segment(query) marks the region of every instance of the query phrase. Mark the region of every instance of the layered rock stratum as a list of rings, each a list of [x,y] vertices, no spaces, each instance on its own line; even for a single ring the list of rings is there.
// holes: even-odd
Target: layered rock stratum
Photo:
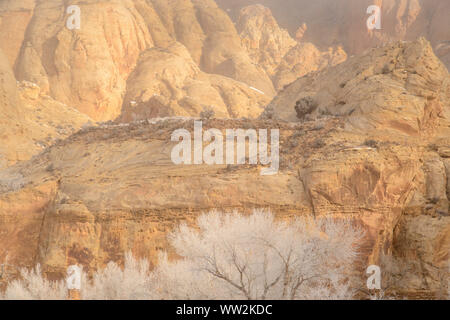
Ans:
[[[77,131],[85,124],[92,120],[88,117],[71,107],[57,101],[42,92],[41,88],[34,83],[24,81],[19,83],[15,78],[7,57],[0,51],[0,165],[0,169],[12,165],[17,162],[27,160],[51,145],[57,140],[65,138]]]
[[[448,0],[389,0],[372,2],[368,0],[317,1],[229,0],[218,0],[219,8],[213,0],[154,0],[74,1],[70,3],[81,8],[81,29],[70,30],[65,26],[71,14],[66,11],[68,4],[60,0],[5,0],[0,3],[0,46],[7,57],[17,79],[37,84],[43,93],[62,103],[72,106],[97,121],[142,119],[150,115],[192,115],[205,108],[217,111],[218,115],[231,118],[253,116],[280,90],[304,74],[343,62],[348,55],[360,54],[367,48],[384,45],[393,40],[413,40],[420,36],[426,36],[441,61],[449,65]],[[382,29],[370,31],[366,28],[367,7],[373,3],[382,7]],[[154,67],[162,72],[168,67],[167,74],[136,76],[146,72],[148,57],[162,59],[153,61]],[[174,73],[170,71],[173,60],[183,61],[184,66]],[[156,87],[136,83],[144,78],[161,83]],[[180,87],[163,84],[170,75]],[[195,95],[199,88],[208,93],[201,98]],[[234,94],[223,96],[223,87],[229,88]],[[154,99],[160,92],[167,93],[166,99]],[[172,57],[155,53],[165,50],[171,51]],[[192,62],[198,70],[193,73]],[[227,14],[235,19],[235,25]],[[204,76],[205,73],[219,77]],[[282,27],[280,28],[271,11]]]
[[[35,4],[35,0],[23,0],[19,1],[15,0],[4,0],[0,2],[0,46],[8,59],[11,66],[14,66],[21,49],[27,27],[32,17]]]
[[[230,18],[213,0],[175,0],[171,1],[155,0],[73,1],[69,4],[80,7],[80,29],[71,29],[66,26],[73,13],[67,12],[67,2],[59,0],[31,0],[27,1],[3,1],[0,6],[0,45],[14,69],[16,78],[20,81],[27,81],[37,84],[43,92],[58,101],[75,107],[81,112],[98,121],[114,120],[118,117],[133,118],[133,111],[128,111],[129,100],[123,99],[143,94],[173,91],[160,114],[188,115],[196,112],[198,108],[213,105],[219,114],[227,117],[244,116],[256,113],[248,109],[261,109],[276,93],[271,80],[262,67],[253,63],[246,50],[241,44],[241,40]],[[160,83],[158,88],[147,88],[138,83],[130,83],[129,78],[141,80],[136,74],[159,70],[154,76]],[[209,93],[202,97],[192,92],[200,88]],[[135,101],[141,105],[156,105],[151,100]],[[144,60],[151,58],[154,65],[150,71]],[[178,72],[172,72],[176,58],[180,63]],[[150,108],[146,113],[159,113]],[[166,86],[163,81],[172,81],[171,85]],[[228,93],[221,97],[224,87]],[[163,55],[164,51],[170,52],[171,56]],[[255,98],[255,92],[263,96]],[[172,87],[176,84],[182,87]]]
[[[261,5],[255,5],[246,7],[241,10],[237,23],[237,29],[242,40],[243,45],[249,53],[250,57],[255,63],[262,66],[270,77],[276,89],[280,90],[292,82],[310,72],[320,70],[328,66],[336,65],[346,60],[347,55],[341,47],[330,47],[325,51],[321,52],[318,48],[311,43],[297,40],[301,40],[301,36],[297,39],[293,39],[286,30],[280,27],[272,14],[270,9]]]
[[[349,55],[359,54],[370,47],[382,46],[390,41],[399,40],[414,40],[421,36],[425,37],[430,41],[438,56],[449,68],[450,64],[449,44],[450,38],[450,23],[448,16],[450,9],[450,3],[446,0],[328,0],[319,1],[298,0],[217,0],[218,4],[228,12],[237,22],[241,8],[250,5],[261,4],[271,9],[278,22],[282,27],[287,28],[292,36],[300,35],[304,41],[311,42],[321,50],[334,46],[341,45]],[[372,5],[378,5],[381,9],[381,29],[369,31],[366,26],[366,22],[370,15],[367,12],[367,8]]]
[[[7,1],[0,3],[0,46],[7,57],[17,79],[37,84],[43,93],[62,103],[72,106],[96,121],[116,120],[129,121],[167,115],[188,116],[197,115],[205,109],[212,109],[219,117],[257,117],[280,88],[309,72],[342,62],[347,58],[340,46],[321,51],[310,43],[299,43],[278,26],[269,9],[259,6],[249,7],[243,10],[237,31],[230,17],[211,0],[186,1],[182,0],[170,1],[155,0],[73,1],[70,5],[78,5],[80,9],[80,29],[71,30],[66,25],[71,16],[66,10],[68,5],[62,0],[40,1],[35,0],[17,1]]]
[[[355,266],[355,274],[363,275],[368,264],[377,264],[383,254],[391,254],[403,265],[401,278],[395,285],[396,290],[408,296],[434,298],[442,297],[442,276],[448,269],[450,246],[450,78],[446,67],[435,55],[429,41],[420,39],[413,42],[395,42],[385,47],[372,49],[341,64],[310,73],[289,85],[271,102],[259,119],[204,119],[204,129],[280,129],[280,170],[277,175],[261,176],[259,167],[248,165],[176,165],[171,161],[172,132],[183,127],[192,132],[194,120],[174,118],[88,126],[66,139],[57,142],[32,158],[0,172],[0,260],[18,267],[31,267],[40,262],[46,275],[53,279],[63,276],[68,265],[79,263],[89,272],[103,266],[111,260],[122,261],[124,252],[131,250],[135,255],[148,257],[155,264],[159,250],[169,249],[166,235],[182,220],[192,224],[197,215],[212,209],[249,211],[255,208],[270,208],[281,220],[308,214],[348,220],[360,225],[366,233],[361,249],[360,263]],[[190,61],[183,46],[175,43],[168,51],[152,49],[141,54],[139,63],[153,71],[149,75],[134,73],[129,99],[136,99],[141,92],[148,92],[149,101],[157,101],[159,95],[180,104],[183,96],[195,82],[203,82],[217,90],[232,81],[198,71],[193,54]],[[163,77],[152,78],[158,67],[148,62],[159,56],[177,63],[190,65],[192,72],[182,75],[184,92],[158,92],[172,72],[181,72],[174,66]],[[147,83],[147,76],[156,84],[156,88]]]
[[[127,91],[119,121],[126,122],[171,116],[198,116],[205,110],[212,110],[215,116],[225,118],[245,117],[254,118],[261,114],[265,105],[270,102],[270,96],[259,90],[243,83],[221,75],[209,74],[202,71],[193,60],[186,47],[177,42],[165,48],[152,48],[142,53],[136,68],[128,78]]]

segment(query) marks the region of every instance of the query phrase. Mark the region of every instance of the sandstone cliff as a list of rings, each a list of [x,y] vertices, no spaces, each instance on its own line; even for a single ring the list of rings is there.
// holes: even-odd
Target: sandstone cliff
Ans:
[[[196,67],[203,72],[220,76],[212,82],[224,82],[233,91],[242,91],[243,100],[238,101],[243,110],[253,109],[255,102],[253,94],[247,94],[243,87],[253,87],[264,93],[266,101],[274,96],[275,90],[269,77],[262,68],[254,64],[241,44],[240,38],[230,18],[211,0],[177,0],[171,1],[155,0],[73,1],[70,5],[78,5],[80,9],[80,29],[69,30],[65,24],[70,17],[65,0],[31,1],[5,1],[0,8],[1,25],[0,32],[1,46],[14,66],[16,79],[36,83],[44,93],[56,100],[74,107],[96,120],[113,120],[121,114],[124,96],[127,95],[128,79],[131,74],[142,73],[137,64],[141,54],[149,56],[147,50],[162,51],[169,48],[175,42],[182,44],[186,49]],[[235,99],[219,98],[213,93],[211,101],[207,95],[201,103],[208,105],[221,103],[220,107],[235,108]],[[183,115],[192,112],[192,107],[170,109],[170,104],[164,113]],[[158,68],[172,68],[161,55]],[[209,80],[205,80],[205,91],[211,91]],[[189,73],[189,66],[180,72]],[[245,116],[249,113],[245,111],[238,116]],[[186,79],[176,79],[180,83]]]
[[[90,120],[87,116],[80,113],[75,109],[54,100],[50,97],[42,93],[40,88],[36,84],[28,82],[17,82],[7,59],[0,49],[0,139],[1,143],[0,152],[0,169],[13,164],[18,161],[27,160],[47,147],[57,140],[65,138],[73,133]]]
[[[320,70],[330,65],[336,65],[346,60],[347,56],[343,49],[339,47],[335,48],[330,47],[327,51],[322,52],[315,47],[312,43],[301,41],[301,35],[295,41],[285,29],[280,28],[277,22],[269,9],[261,5],[255,5],[243,8],[240,13],[237,23],[237,28],[244,46],[255,63],[262,66],[270,77],[276,89],[280,90],[287,85],[310,72]]]
[[[0,262],[8,255],[10,264],[28,267],[40,262],[46,274],[52,278],[60,277],[70,263],[80,263],[89,271],[102,266],[110,260],[122,261],[124,252],[131,250],[138,256],[147,256],[155,263],[157,252],[168,247],[166,235],[179,221],[192,222],[199,213],[214,208],[248,211],[255,207],[271,208],[281,219],[289,219],[297,215],[310,214],[348,219],[362,226],[366,232],[360,263],[354,267],[357,274],[362,274],[369,263],[378,263],[382,253],[391,253],[407,267],[401,269],[403,276],[395,286],[396,290],[415,297],[440,297],[440,276],[449,262],[450,228],[449,200],[450,194],[450,140],[450,82],[447,70],[434,54],[429,43],[421,39],[411,43],[396,43],[384,48],[375,49],[342,64],[309,75],[293,83],[273,101],[261,120],[210,120],[204,122],[204,128],[249,128],[280,129],[280,170],[277,175],[261,177],[259,167],[246,165],[240,166],[174,165],[169,156],[174,143],[170,141],[171,132],[179,128],[193,129],[193,121],[172,119],[86,128],[49,148],[33,159],[2,171],[0,202]]]
[[[228,118],[247,117],[255,118],[261,114],[265,105],[270,102],[270,95],[260,92],[241,82],[220,75],[208,74],[200,70],[185,47],[179,43],[174,43],[165,49],[155,48],[149,49],[142,54],[138,62],[136,69],[130,76],[127,83],[127,89],[121,116],[118,121],[127,122],[169,116],[199,116],[203,110],[212,110],[216,117]]]
[[[450,23],[448,18],[450,11],[450,3],[446,0],[330,0],[319,1],[298,0],[216,0],[223,9],[228,9],[231,16],[238,22],[239,10],[245,6],[259,3],[271,9],[280,25],[288,29],[291,35],[295,35],[297,30],[305,24],[307,28],[301,32],[303,41],[311,42],[322,50],[331,46],[342,45],[344,50],[351,55],[358,54],[371,47],[383,45],[392,40],[414,40],[421,36],[427,37],[441,60],[449,67],[450,63],[449,57]],[[366,13],[368,7],[373,4],[381,6],[382,30],[367,31],[366,22],[370,15]]]
[[[424,38],[412,43],[396,42],[387,47],[369,50],[364,56],[352,58],[340,65],[320,72],[310,74],[296,81],[272,101],[265,114],[272,118],[307,123],[311,121],[326,123],[330,117],[345,119],[345,123],[339,131],[357,134],[366,139],[352,148],[343,146],[349,142],[348,138],[337,138],[337,134],[325,140],[317,138],[317,146],[339,144],[349,154],[333,154],[332,160],[311,162],[304,170],[310,190],[316,197],[315,208],[327,208],[330,204],[341,205],[347,202],[346,195],[350,194],[353,202],[356,194],[364,194],[363,202],[370,203],[374,197],[378,199],[374,202],[380,203],[380,196],[401,205],[389,214],[396,228],[383,229],[383,234],[390,233],[392,244],[389,249],[399,255],[409,267],[429,276],[415,278],[409,273],[405,277],[411,286],[422,289],[438,278],[438,264],[442,270],[449,261],[449,230],[450,187],[448,177],[449,168],[450,124],[450,79],[447,69],[435,56],[429,43]],[[379,160],[382,150],[397,153],[398,160],[375,165]],[[363,185],[348,177],[347,170],[354,170],[354,164],[359,162],[365,163],[357,175]],[[392,178],[397,184],[394,189],[379,190],[376,181],[385,183]],[[336,176],[335,182],[330,182],[331,176]],[[397,204],[391,203],[388,207],[395,208]],[[406,192],[395,195],[401,189]]]
[[[383,45],[392,40],[400,39],[413,40],[422,35],[429,39],[436,53],[447,66],[450,62],[448,24],[449,3],[444,0],[388,0],[375,2],[382,6],[382,30],[368,31],[365,24],[368,17],[366,10],[372,2],[368,0],[285,1],[261,0],[218,0],[219,4],[236,20],[236,27],[225,11],[218,7],[213,0],[153,0],[75,1],[70,4],[81,6],[81,29],[68,30],[66,23],[70,15],[66,12],[67,4],[61,0],[5,0],[0,3],[0,46],[14,69],[16,78],[38,84],[44,94],[73,107],[97,121],[112,120],[121,115],[121,119],[139,119],[154,114],[170,114],[183,115],[196,113],[205,106],[214,106],[220,116],[251,116],[258,113],[263,103],[274,96],[276,92],[303,75],[345,61],[347,51],[350,55],[362,53],[367,48]],[[162,101],[142,101],[139,108],[130,112],[130,102],[138,98],[135,91],[143,85],[133,83],[128,79],[146,71],[139,70],[149,53],[168,49],[176,42],[183,45],[198,69],[204,73],[217,75],[213,83],[208,79],[197,82],[195,86],[209,93],[199,101],[188,96],[185,89],[178,90],[177,97],[168,96]],[[216,81],[236,92],[232,97],[218,97]],[[254,88],[266,96],[255,99],[254,94],[248,94],[245,86]],[[162,62],[154,61],[162,69],[171,67],[162,55]],[[257,5],[241,9],[247,4],[262,3],[270,9]],[[290,33],[280,27],[269,10],[273,11],[276,18]],[[179,72],[186,75],[191,72],[187,62],[187,69]],[[176,82],[182,84],[187,79],[182,77]],[[221,76],[237,81],[230,81]]]
[[[0,47],[8,59],[11,66],[14,66],[15,63],[20,51],[23,42],[26,29],[32,17],[35,4],[35,0],[23,0],[19,1],[15,0],[5,0],[0,2]]]
[[[13,134],[24,138],[21,143],[12,142],[3,153],[9,153],[1,163],[7,165],[26,159],[39,152],[54,141],[77,129],[91,117],[95,120],[110,120],[119,117],[119,121],[129,121],[165,116],[197,116],[204,110],[213,110],[216,117],[258,117],[275,93],[274,85],[278,89],[309,72],[339,63],[346,57],[344,52],[332,49],[322,53],[310,43],[298,43],[279,27],[268,9],[256,6],[243,11],[239,35],[229,17],[211,0],[185,1],[130,1],[120,0],[105,2],[95,0],[72,3],[80,5],[81,29],[70,30],[65,26],[70,14],[66,12],[66,3],[60,0],[44,1],[25,0],[21,1],[2,1],[0,5],[0,45],[6,57],[2,63],[8,66],[9,89],[5,94],[6,99],[18,99],[2,111],[11,113],[14,108],[21,119],[17,125],[11,122],[5,125],[5,137],[14,142],[6,132],[17,130],[29,133]],[[66,104],[89,116],[83,118],[79,113],[65,118]],[[254,36],[262,39],[255,48],[251,46]],[[74,120],[67,129],[61,122],[70,122],[69,118]],[[15,77],[22,88],[17,94]]]

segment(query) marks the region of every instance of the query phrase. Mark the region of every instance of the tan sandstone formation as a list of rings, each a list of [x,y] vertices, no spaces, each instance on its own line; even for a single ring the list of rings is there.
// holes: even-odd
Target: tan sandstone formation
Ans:
[[[243,83],[223,76],[205,73],[197,66],[184,46],[177,42],[170,45],[165,49],[155,48],[149,49],[141,55],[135,71],[129,77],[127,87],[127,93],[124,100],[122,115],[118,120],[125,122],[171,116],[198,116],[205,110],[212,110],[215,116],[220,118],[257,117],[261,114],[265,105],[270,102],[271,95],[267,95]]]
[[[133,69],[140,52],[152,43],[144,21],[130,1],[73,1],[72,5],[79,5],[81,10],[81,29],[69,30],[66,26],[66,20],[70,17],[66,12],[66,5],[63,0],[37,1],[31,23],[27,30],[21,52],[16,65],[17,79],[34,82],[55,99],[64,103],[74,105],[80,111],[98,120],[115,118],[120,112],[122,95],[125,89],[126,78]]]
[[[387,130],[398,132],[413,136],[419,136],[424,131],[432,128],[440,123],[434,118],[449,117],[448,111],[445,107],[448,102],[448,70],[435,55],[428,41],[422,38],[414,42],[395,42],[386,47],[370,49],[363,56],[352,58],[337,66],[318,72],[311,73],[291,84],[271,102],[270,106],[275,112],[275,118],[293,121],[308,119],[316,119],[321,116],[328,115],[348,116],[348,126],[370,133],[374,131]],[[394,114],[402,115],[397,118],[391,119]]]
[[[243,110],[253,109],[254,103],[253,94],[248,94],[241,87],[253,87],[266,95],[266,100],[273,98],[275,90],[269,77],[262,68],[254,64],[243,47],[231,19],[211,0],[156,0],[72,1],[70,5],[78,5],[80,9],[80,29],[69,29],[66,24],[73,14],[67,12],[68,3],[61,0],[19,1],[20,5],[6,1],[0,8],[1,26],[0,39],[11,64],[15,65],[16,78],[38,84],[43,92],[58,101],[75,107],[81,112],[98,121],[113,120],[121,114],[124,98],[127,94],[127,88],[139,86],[127,82],[130,75],[142,72],[136,64],[148,55],[147,49],[168,50],[175,41],[184,46],[197,68],[206,73],[219,75],[213,84],[224,82],[233,91],[242,91],[243,99],[238,101]],[[210,102],[207,95],[202,104],[214,104],[222,100],[228,109],[235,109],[236,93],[230,102],[214,97]],[[169,109],[164,113],[188,114],[192,112],[189,102],[185,109]],[[164,64],[165,58],[161,56],[160,68],[172,68]],[[205,91],[211,91],[209,80],[205,80]],[[188,66],[180,73],[190,73]],[[246,110],[241,116],[248,115]],[[179,83],[185,79],[176,79]]]
[[[193,113],[212,104],[220,115],[246,116],[254,113],[255,99],[240,88],[252,87],[266,96],[265,100],[272,98],[276,92],[303,75],[345,61],[346,53],[357,54],[370,47],[384,44],[391,40],[400,39],[414,40],[420,35],[429,39],[436,53],[448,67],[450,62],[448,24],[449,2],[444,0],[387,0],[375,2],[382,6],[382,30],[368,31],[365,24],[368,17],[365,9],[374,2],[367,0],[318,1],[292,0],[281,1],[265,0],[217,0],[223,9],[231,8],[229,13],[236,18],[236,27],[225,11],[218,7],[213,0],[154,0],[72,1],[70,5],[79,5],[81,12],[81,29],[69,30],[65,25],[70,16],[66,11],[68,4],[61,0],[5,0],[0,3],[0,45],[14,70],[17,79],[35,83],[53,99],[72,106],[97,121],[112,120],[122,114],[122,119],[134,119],[137,110],[128,113],[130,102],[135,98],[135,89],[143,86],[129,81],[130,76],[140,73],[139,67],[151,49],[166,50],[175,42],[182,44],[197,67],[203,72],[233,79],[240,83],[217,78],[235,93],[232,98],[224,97],[218,98],[209,80],[201,81],[207,94],[200,103],[186,96],[164,97],[165,101],[144,101],[139,110],[138,119],[154,113],[184,115]],[[239,16],[240,9],[245,5],[259,2],[270,8],[282,26],[289,29],[291,36],[279,26],[268,10],[258,5],[244,8]],[[181,74],[190,72],[188,62],[186,70],[180,70]],[[164,57],[157,65],[164,69]],[[175,80],[181,84],[185,78]],[[144,110],[144,104],[151,106]]]
[[[171,133],[179,128],[193,129],[193,121],[172,119],[86,128],[67,139],[57,143],[38,156],[1,172],[0,192],[0,261],[8,260],[11,265],[31,267],[40,262],[50,278],[61,278],[69,264],[80,263],[90,272],[111,260],[122,261],[125,252],[131,250],[138,256],[147,256],[155,264],[158,251],[168,248],[166,234],[182,220],[191,223],[199,213],[212,209],[249,211],[253,208],[270,208],[282,219],[289,219],[297,215],[311,214],[351,220],[364,228],[366,236],[361,245],[361,260],[355,267],[355,274],[363,276],[368,264],[377,263],[383,253],[392,253],[405,267],[400,269],[403,277],[392,288],[412,297],[439,297],[442,273],[449,261],[450,229],[449,199],[450,195],[450,149],[450,84],[448,71],[434,55],[429,43],[421,39],[411,43],[396,43],[384,48],[375,49],[341,64],[301,78],[286,89],[264,113],[265,120],[204,120],[204,128],[280,129],[280,170],[277,175],[260,176],[260,167],[247,165],[174,165],[170,156],[174,142],[170,141]]]
[[[15,79],[6,56],[0,50],[0,117],[1,139],[1,147],[0,151],[1,159],[0,167],[5,167],[11,162],[15,162],[18,158],[16,152],[17,144],[22,145],[26,151],[30,146],[28,139],[23,139],[22,133],[28,129],[20,124],[20,112],[20,101]]]
[[[311,121],[320,122],[332,117],[345,118],[345,124],[340,131],[353,133],[366,138],[357,147],[349,147],[347,139],[338,139],[334,136],[316,143],[320,145],[340,145],[346,153],[333,154],[332,161],[312,163],[304,169],[310,191],[317,194],[315,207],[327,207],[331,204],[344,204],[348,194],[355,201],[355,192],[364,203],[379,202],[381,197],[394,202],[387,206],[395,228],[384,229],[382,234],[391,236],[392,245],[384,248],[392,251],[404,260],[405,270],[415,270],[415,275],[406,273],[402,285],[411,286],[418,290],[436,284],[440,273],[449,262],[450,231],[450,187],[448,177],[449,167],[450,125],[450,79],[447,69],[435,56],[430,44],[423,38],[412,43],[398,42],[383,48],[369,50],[364,56],[352,58],[340,65],[299,79],[272,101],[265,114],[275,119],[305,122]],[[379,154],[383,150],[396,155],[397,160],[373,165],[384,158]],[[354,170],[354,164],[359,162],[363,166],[351,179],[346,172]],[[396,181],[393,189],[383,189],[390,180]],[[334,176],[336,180],[332,183],[329,178]],[[360,183],[353,179],[361,179]]]
[[[73,133],[90,120],[87,116],[68,106],[58,102],[43,93],[37,85],[26,81],[19,83],[15,79],[7,58],[0,50],[0,139],[1,143],[0,150],[0,169],[13,164],[18,161],[27,160],[32,156],[49,146],[58,139],[65,138]]]
[[[273,75],[281,61],[288,51],[297,45],[296,41],[292,39],[287,30],[280,28],[277,22],[269,9],[261,5],[255,5],[242,8],[237,22],[237,29],[244,45],[249,52],[250,57],[257,63],[263,66],[268,74]]]
[[[244,46],[255,63],[262,66],[271,78],[276,89],[278,90],[310,72],[323,69],[329,65],[336,65],[346,60],[347,56],[342,48],[330,48],[326,51],[322,52],[315,47],[312,43],[304,42],[297,42],[297,40],[301,41],[301,35],[295,41],[285,29],[280,28],[277,22],[269,9],[261,5],[254,5],[243,8],[240,13],[237,23],[237,28]]]
[[[231,16],[238,22],[239,10],[243,7],[254,4],[261,4],[271,9],[278,22],[282,27],[287,28],[293,36],[304,23],[307,28],[301,31],[303,41],[311,42],[322,50],[332,46],[342,45],[343,49],[350,55],[359,54],[370,47],[381,46],[392,40],[414,40],[421,36],[426,37],[431,43],[439,58],[449,67],[450,20],[448,18],[450,11],[450,2],[446,0],[333,0],[314,1],[305,0],[216,0],[223,9],[228,9]],[[381,16],[381,30],[367,31],[366,22],[370,15],[366,13],[369,5],[379,5],[382,11]]]
[[[23,42],[26,29],[32,17],[35,4],[35,0],[4,0],[0,2],[0,47],[8,59],[11,66],[14,66],[15,63],[20,51]]]

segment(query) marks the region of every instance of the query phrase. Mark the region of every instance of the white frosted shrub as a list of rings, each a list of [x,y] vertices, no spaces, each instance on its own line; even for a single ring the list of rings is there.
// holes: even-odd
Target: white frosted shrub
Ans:
[[[20,272],[20,279],[12,281],[8,286],[2,297],[0,294],[0,299],[9,300],[64,300],[67,296],[67,290],[65,281],[50,281],[43,277],[41,270],[40,265],[37,265],[36,268],[30,271],[26,269],[22,269]]]
[[[173,261],[169,260],[166,253],[161,254],[159,264],[155,270],[150,271],[148,260],[136,260],[130,253],[126,254],[124,268],[111,261],[105,269],[97,271],[90,280],[85,274],[82,275],[81,298],[85,300],[201,299],[348,299],[354,298],[351,271],[357,255],[357,244],[362,236],[362,232],[348,221],[325,218],[302,217],[291,221],[276,221],[271,213],[257,210],[252,215],[243,215],[236,213],[227,214],[212,212],[199,216],[196,229],[183,224],[169,235],[169,240],[179,258]],[[65,281],[53,282],[47,280],[41,275],[39,266],[31,272],[22,269],[22,279],[11,282],[4,293],[4,299],[66,299],[67,291]]]
[[[105,269],[96,272],[90,281],[83,274],[81,293],[82,299],[87,300],[148,300],[154,298],[151,289],[151,277],[149,269],[149,264],[147,260],[136,260],[130,252],[125,255],[125,263],[124,268],[119,267],[116,263],[110,262]]]
[[[357,257],[356,243],[362,238],[362,232],[348,222],[329,219],[298,218],[294,221],[284,222],[275,221],[273,215],[268,212],[256,211],[248,217],[237,213],[223,214],[215,211],[198,217],[198,229],[191,228],[184,224],[170,235],[171,244],[181,259],[173,262],[168,261],[167,255],[162,254],[155,276],[158,280],[158,291],[162,298],[175,299],[351,299],[354,294],[347,273]]]

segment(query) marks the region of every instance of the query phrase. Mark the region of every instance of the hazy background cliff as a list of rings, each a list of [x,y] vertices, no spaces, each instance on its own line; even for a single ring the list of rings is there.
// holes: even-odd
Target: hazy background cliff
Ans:
[[[271,9],[276,19],[283,28],[287,28],[292,35],[300,35],[304,41],[311,42],[322,49],[332,46],[341,45],[351,55],[360,53],[365,49],[385,43],[391,40],[413,40],[420,36],[425,36],[436,50],[439,57],[449,66],[450,62],[450,23],[448,16],[450,9],[450,3],[445,0],[320,0],[316,1],[300,0],[217,0],[218,4],[227,11],[234,19],[238,19],[241,8],[248,5],[261,4]],[[370,32],[364,26],[369,15],[365,13],[370,5],[377,5],[381,7],[381,29]]]

